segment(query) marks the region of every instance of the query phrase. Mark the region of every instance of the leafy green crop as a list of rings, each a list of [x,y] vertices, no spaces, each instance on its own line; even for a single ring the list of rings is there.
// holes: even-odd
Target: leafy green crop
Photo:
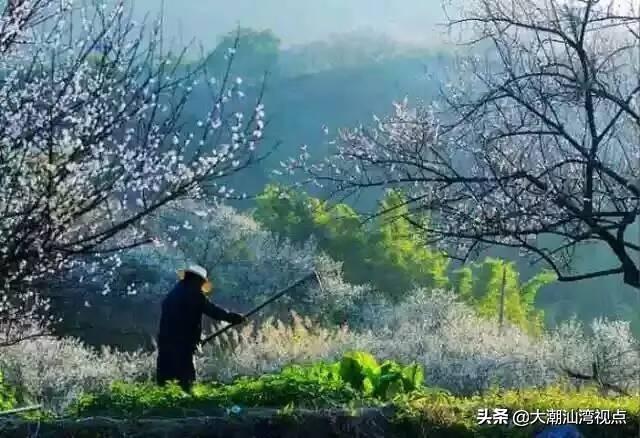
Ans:
[[[382,400],[392,400],[396,395],[413,391],[421,388],[424,378],[422,369],[419,365],[415,364],[404,367],[394,361],[385,361],[382,365],[378,364],[372,355],[362,352],[355,352],[344,355],[340,363],[340,373],[343,381],[364,394]]]
[[[405,365],[392,361],[378,362],[375,357],[365,352],[355,351],[344,355],[341,360],[333,363],[319,363],[286,366],[281,372],[252,378],[242,377],[227,385],[212,383],[196,385],[190,394],[185,393],[176,385],[161,387],[151,384],[113,384],[109,390],[100,393],[83,395],[70,412],[73,416],[97,416],[125,417],[206,415],[223,412],[238,414],[251,407],[277,407],[277,415],[295,417],[297,408],[318,408],[335,407],[347,410],[365,406],[372,407],[391,404],[395,407],[394,423],[409,430],[406,436],[417,436],[415,431],[420,430],[426,433],[418,436],[506,436],[504,426],[479,426],[475,418],[479,409],[507,408],[511,411],[518,409],[532,411],[592,409],[625,410],[629,422],[611,436],[626,436],[627,431],[636,430],[640,402],[637,397],[603,397],[595,388],[574,390],[564,387],[504,391],[494,390],[472,397],[457,397],[443,390],[423,386],[424,376],[422,368],[417,364]],[[532,436],[539,425],[518,429],[516,436]],[[463,431],[464,435],[456,435],[453,431]]]
[[[391,400],[398,395],[420,389],[423,379],[422,369],[417,365],[404,366],[388,360],[379,366],[374,356],[361,352],[354,352],[344,356],[341,361],[333,363],[318,363],[307,365],[293,365],[285,367],[280,373],[264,375],[256,378],[242,377],[227,385],[211,383],[195,385],[191,394],[184,393],[176,384],[160,387],[150,384],[136,384],[114,383],[109,390],[94,394],[85,394],[71,409],[73,415],[94,415],[103,414],[129,416],[152,415],[168,415],[189,410],[204,411],[236,404],[248,407],[281,407],[289,405],[314,408],[349,405],[355,402],[372,405]]]

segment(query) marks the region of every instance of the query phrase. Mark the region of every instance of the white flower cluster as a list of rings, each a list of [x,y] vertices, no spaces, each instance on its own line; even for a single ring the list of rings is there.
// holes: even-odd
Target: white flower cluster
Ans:
[[[589,332],[573,320],[538,338],[531,338],[516,327],[499,328],[497,321],[489,321],[476,316],[471,309],[447,292],[417,290],[407,302],[397,305],[373,301],[365,305],[353,325],[323,326],[295,313],[285,322],[272,319],[231,331],[206,346],[196,359],[199,378],[229,381],[240,375],[257,375],[276,371],[286,364],[336,360],[346,351],[359,350],[370,351],[379,358],[418,363],[424,366],[427,385],[442,387],[458,394],[472,394],[496,386],[507,388],[537,387],[555,383],[582,384],[586,382],[569,379],[567,372],[589,376],[594,362],[600,372],[596,381],[632,391],[638,389],[639,350],[627,324],[614,321],[594,321]],[[127,354],[106,350],[96,352],[71,339],[42,338],[30,340],[2,349],[0,368],[10,384],[17,386],[31,399],[60,407],[65,406],[81,392],[98,389],[115,380],[144,381],[151,379],[155,370],[154,355],[140,352]]]
[[[43,403],[50,408],[61,411],[83,392],[104,389],[115,380],[128,381],[148,381],[153,377],[155,362],[153,355],[146,353],[124,353],[107,350],[97,351],[72,338],[39,338],[26,341],[10,347],[3,348],[0,357],[0,370],[7,381],[31,401]]]
[[[110,270],[120,265],[119,251],[154,239],[142,225],[147,217],[174,200],[201,197],[207,187],[215,187],[218,180],[245,168],[255,157],[264,126],[264,106],[259,102],[244,115],[239,109],[228,115],[225,107],[241,107],[241,80],[220,83],[218,89],[204,90],[194,70],[163,52],[157,27],[147,36],[143,26],[129,22],[121,1],[112,8],[87,6],[70,11],[66,2],[24,1],[13,2],[17,7],[0,25],[0,200],[0,323],[15,324],[18,316],[33,319],[47,302],[37,297],[40,283],[65,276],[70,271]],[[183,129],[183,109],[195,89],[214,95],[206,119],[190,132]],[[49,18],[28,28],[29,44],[14,42],[16,32],[26,33],[24,18],[41,15]],[[233,190],[221,188],[215,196],[225,197]],[[10,49],[1,50],[9,41],[14,41]],[[104,283],[104,293],[111,291],[108,283]]]
[[[158,239],[160,246],[156,252],[164,255],[164,260],[172,260],[174,267],[185,264],[196,263],[206,267],[210,273],[217,294],[225,300],[245,305],[250,305],[262,300],[264,296],[297,280],[313,268],[315,249],[311,242],[299,248],[279,239],[272,233],[263,229],[248,215],[240,213],[228,205],[201,201],[182,201],[160,210],[158,215],[149,219],[147,226]],[[163,268],[167,273],[172,271],[170,263],[163,263],[156,266],[158,272],[149,279],[161,278]],[[149,258],[141,257],[139,261],[149,265]],[[147,253],[155,252],[148,249]]]

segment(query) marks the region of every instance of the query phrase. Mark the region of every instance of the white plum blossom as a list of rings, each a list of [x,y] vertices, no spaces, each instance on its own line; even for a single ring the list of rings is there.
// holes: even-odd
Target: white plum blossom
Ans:
[[[158,26],[148,34],[142,25],[133,26],[124,10],[124,2],[118,1],[112,7],[98,8],[82,5],[71,10],[67,1],[12,1],[0,20],[0,192],[0,298],[8,296],[11,304],[0,307],[0,324],[16,332],[22,320],[40,319],[45,300],[39,296],[40,285],[74,270],[86,271],[88,260],[107,270],[119,251],[154,240],[142,223],[163,206],[180,199],[201,198],[213,183],[247,167],[254,159],[264,123],[261,103],[249,108],[250,117],[237,117],[242,112],[232,90],[239,90],[240,80],[227,85],[223,80],[213,92],[207,121],[186,132],[182,125],[184,103],[190,99],[199,69],[183,65],[181,58],[162,52]],[[226,115],[222,100],[237,108]],[[219,147],[219,142],[229,143],[233,136],[233,146]],[[109,284],[104,285],[104,294],[110,291]]]
[[[374,118],[372,126],[358,126],[340,131],[335,150],[327,157],[313,162],[305,149],[287,164],[282,174],[298,172],[309,176],[309,181],[341,196],[355,195],[367,189],[395,189],[404,192],[411,212],[430,215],[429,224],[415,223],[429,237],[428,244],[436,244],[463,261],[493,246],[513,248],[554,270],[561,282],[619,274],[629,286],[640,287],[639,244],[629,229],[640,213],[640,150],[639,63],[640,35],[637,31],[640,17],[622,3],[615,14],[605,1],[587,0],[570,5],[558,0],[539,2],[532,0],[481,0],[465,3],[464,17],[451,25],[468,26],[471,33],[460,32],[465,38],[492,43],[485,59],[475,53],[455,68],[461,79],[445,85],[443,98],[428,104],[409,105],[407,99],[394,105],[391,115]],[[571,264],[576,247],[595,242],[599,251],[605,251],[615,256],[616,265],[580,272]]]
[[[164,208],[146,225],[150,233],[156,235],[164,242],[172,242],[174,250],[169,253],[163,251],[163,260],[173,260],[166,265],[157,266],[158,271],[153,277],[159,278],[165,274],[159,271],[164,268],[170,274],[172,266],[195,263],[206,267],[210,273],[216,290],[224,299],[246,306],[256,303],[275,290],[281,288],[307,274],[314,267],[315,247],[312,242],[297,248],[261,227],[250,217],[220,202],[210,202],[190,200],[172,204]],[[154,290],[162,290],[170,284],[155,285]],[[152,250],[147,246],[138,248],[148,254]],[[150,256],[134,256],[148,261]],[[221,191],[226,193],[227,188],[222,186]],[[184,224],[190,224],[185,229]]]
[[[640,365],[636,340],[631,335],[626,324],[618,321],[594,321],[589,330],[574,321],[566,323],[540,338],[531,338],[516,327],[505,326],[501,331],[497,322],[479,318],[472,309],[457,300],[452,293],[416,291],[408,301],[398,305],[370,302],[365,305],[358,321],[337,327],[327,327],[316,323],[312,317],[294,313],[283,320],[271,318],[233,330],[204,347],[196,358],[198,377],[204,381],[215,380],[227,382],[239,376],[254,376],[277,371],[285,365],[337,360],[346,352],[356,350],[371,351],[381,360],[390,359],[407,363],[415,361],[425,368],[426,385],[443,388],[461,396],[485,390],[497,384],[504,388],[542,387],[551,383],[570,383],[578,386],[595,382],[570,379],[565,370],[588,376],[594,362],[599,365],[601,384],[614,384],[629,391],[638,390],[637,370]],[[149,352],[124,353],[107,349],[96,351],[72,339],[40,338],[3,348],[0,357],[0,370],[8,383],[22,391],[30,400],[60,410],[75,400],[82,392],[104,390],[113,381],[151,381],[155,370],[155,355]]]

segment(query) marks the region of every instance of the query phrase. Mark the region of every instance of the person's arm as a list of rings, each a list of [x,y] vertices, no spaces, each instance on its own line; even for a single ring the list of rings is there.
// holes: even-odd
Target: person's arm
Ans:
[[[243,322],[244,318],[242,315],[232,312],[230,312],[225,309],[214,304],[204,297],[203,313],[209,317],[215,320],[220,320],[228,322],[234,324],[238,324]]]

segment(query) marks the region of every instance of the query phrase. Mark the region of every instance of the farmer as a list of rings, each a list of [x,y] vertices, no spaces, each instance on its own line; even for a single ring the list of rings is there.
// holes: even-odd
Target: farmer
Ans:
[[[201,337],[201,323],[203,314],[215,320],[222,320],[234,324],[239,324],[245,321],[245,317],[240,314],[226,311],[210,302],[207,297],[212,291],[212,285],[207,276],[207,271],[203,267],[195,265],[178,272],[180,280],[170,293],[163,299],[158,341],[157,374],[157,384],[162,385],[169,381],[177,381],[184,390],[188,392],[195,379],[195,370],[193,362],[193,357]]]

